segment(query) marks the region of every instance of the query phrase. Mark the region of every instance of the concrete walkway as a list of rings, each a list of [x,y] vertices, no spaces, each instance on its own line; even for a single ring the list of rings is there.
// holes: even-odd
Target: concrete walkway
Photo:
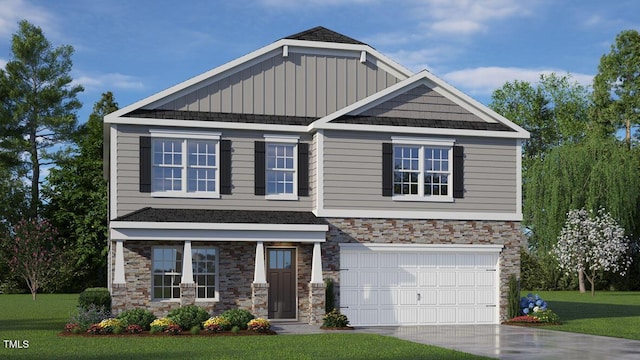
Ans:
[[[389,327],[362,327],[356,328],[355,332],[376,334],[390,336],[409,341],[452,349],[472,354],[504,359],[560,359],[564,360],[577,359],[583,360],[596,359],[640,359],[640,341],[547,330],[537,328],[501,325],[451,325],[449,326]],[[278,334],[306,334],[327,333],[318,327],[299,323],[274,323],[272,327]]]

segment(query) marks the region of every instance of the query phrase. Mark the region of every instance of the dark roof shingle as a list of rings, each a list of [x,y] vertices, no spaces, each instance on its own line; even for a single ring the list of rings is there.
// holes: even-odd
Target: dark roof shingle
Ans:
[[[318,26],[313,28],[285,37],[285,39],[301,40],[322,42],[343,43],[347,44],[368,45],[364,43],[326,28],[321,26]]]
[[[119,217],[112,221],[153,222],[175,222],[198,223],[237,223],[260,224],[327,224],[324,220],[316,217],[312,212],[288,211],[269,211],[247,210],[221,210],[199,209],[166,209],[146,207],[133,212]]]
[[[307,126],[317,119],[316,117],[286,116],[230,113],[187,111],[153,109],[155,110],[141,109],[137,109],[123,116],[130,117],[162,119],[183,120],[212,121],[240,123],[254,123],[284,125],[292,125]]]
[[[336,123],[373,125],[386,126],[415,127],[424,128],[424,127],[433,128],[442,128],[472,130],[497,131],[515,131],[502,123],[490,123],[482,121],[461,121],[451,120],[429,119],[422,119],[375,116],[356,116],[346,115],[330,121]]]

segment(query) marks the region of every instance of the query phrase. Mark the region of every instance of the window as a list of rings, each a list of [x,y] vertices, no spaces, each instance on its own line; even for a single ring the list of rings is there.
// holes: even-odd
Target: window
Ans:
[[[196,285],[196,299],[212,299],[217,298],[216,294],[217,290],[217,252],[215,248],[207,247],[208,248],[194,247],[192,250],[192,266],[194,278]]]
[[[295,183],[294,184],[295,174],[295,144],[267,144],[266,149],[266,189],[267,195],[294,195]]]
[[[154,196],[218,197],[220,194],[220,147],[219,134],[181,134],[185,136],[177,138],[181,133],[156,132],[152,133],[151,150],[151,191]]]
[[[183,256],[181,247],[154,247],[152,251],[152,293],[154,299],[180,299],[180,286]]]
[[[382,143],[382,196],[391,197],[395,200],[406,201],[436,201],[451,202],[455,199],[461,199],[465,197],[464,176],[464,147],[455,145],[453,139],[436,139],[392,137],[392,143]]]

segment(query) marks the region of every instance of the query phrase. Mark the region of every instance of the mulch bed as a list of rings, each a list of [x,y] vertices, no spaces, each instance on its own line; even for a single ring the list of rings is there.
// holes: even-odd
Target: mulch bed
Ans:
[[[534,327],[552,325],[561,325],[561,323],[546,323],[534,322],[530,323],[522,322],[511,322],[507,321],[500,324],[505,325],[509,325],[527,327]]]
[[[350,326],[344,327],[327,327],[321,326],[320,329],[325,330],[354,330],[355,328]]]
[[[276,335],[278,334],[276,332],[271,330],[266,332],[258,332],[246,330],[240,330],[237,334],[230,331],[215,332],[201,331],[198,335],[194,335],[187,331],[175,335],[164,333],[151,334],[150,332],[146,331],[136,334],[128,334],[124,333],[118,334],[91,334],[84,332],[76,334],[68,332],[62,332],[58,333],[58,336],[67,337],[194,337],[192,336],[201,337],[209,337],[232,336],[253,336]]]

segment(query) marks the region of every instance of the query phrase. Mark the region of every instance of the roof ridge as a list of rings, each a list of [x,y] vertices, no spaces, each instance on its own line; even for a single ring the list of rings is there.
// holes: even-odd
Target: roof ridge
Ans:
[[[316,27],[285,37],[284,39],[300,40],[311,41],[326,42],[341,43],[363,45],[367,45],[367,44],[322,26],[316,26]]]

